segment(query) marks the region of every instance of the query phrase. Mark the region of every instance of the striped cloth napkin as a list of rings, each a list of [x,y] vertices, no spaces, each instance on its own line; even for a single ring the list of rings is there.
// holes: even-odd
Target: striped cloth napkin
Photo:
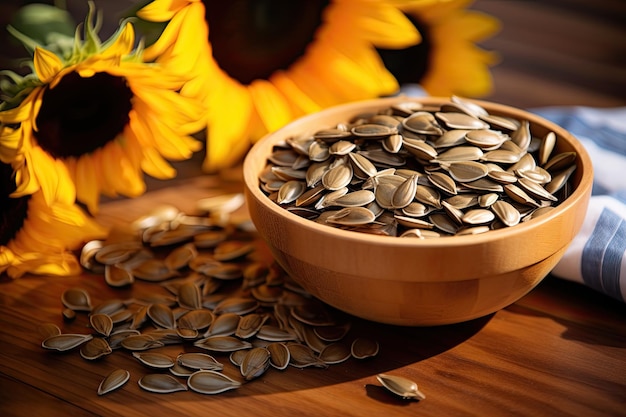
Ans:
[[[545,107],[532,109],[530,111],[556,123],[566,129],[579,139],[590,155],[594,170],[594,183],[589,208],[581,230],[572,243],[561,260],[553,270],[551,275],[581,283],[622,302],[626,300],[626,107],[612,108],[570,107]]]

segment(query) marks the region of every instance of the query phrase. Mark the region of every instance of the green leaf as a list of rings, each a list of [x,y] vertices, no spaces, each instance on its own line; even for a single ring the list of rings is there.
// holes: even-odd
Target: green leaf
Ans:
[[[11,26],[34,41],[41,45],[47,45],[51,34],[63,35],[73,37],[74,32],[76,25],[72,17],[67,11],[50,5],[34,3],[25,6],[19,9],[14,15],[11,21]]]

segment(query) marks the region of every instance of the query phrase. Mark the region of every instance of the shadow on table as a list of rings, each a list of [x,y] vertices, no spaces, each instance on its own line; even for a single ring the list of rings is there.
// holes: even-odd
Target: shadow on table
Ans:
[[[549,276],[538,287],[517,303],[506,308],[510,312],[529,316],[544,317],[552,319],[565,327],[562,337],[566,339],[579,341],[587,344],[600,345],[622,348],[626,348],[626,304],[598,292],[584,285]]]

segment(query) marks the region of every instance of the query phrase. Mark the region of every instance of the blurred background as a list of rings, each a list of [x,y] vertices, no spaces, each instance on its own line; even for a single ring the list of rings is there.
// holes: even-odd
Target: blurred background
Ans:
[[[499,54],[500,62],[492,68],[494,91],[486,99],[522,108],[559,105],[580,105],[605,107],[626,105],[626,0],[476,0],[471,4],[470,9],[487,13],[499,19],[503,26],[498,34],[479,44],[484,49],[495,51]],[[0,63],[3,70],[13,64],[12,57],[23,55],[20,45],[16,46],[4,28],[16,8],[34,1],[14,0],[3,0],[0,4]],[[138,1],[128,0],[95,0],[97,7],[103,10],[106,21],[101,33],[103,37],[110,34],[117,24],[121,11],[131,8]],[[79,22],[87,12],[87,0],[65,0],[69,9],[76,17]]]

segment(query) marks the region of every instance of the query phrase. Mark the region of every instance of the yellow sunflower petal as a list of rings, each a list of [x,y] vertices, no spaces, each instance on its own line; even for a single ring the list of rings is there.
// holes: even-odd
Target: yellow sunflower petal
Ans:
[[[299,85],[291,78],[289,74],[284,71],[277,71],[269,78],[276,88],[280,90],[283,95],[288,98],[297,110],[295,116],[303,114],[317,112],[323,108],[317,103],[299,87]]]
[[[101,162],[102,176],[107,179],[108,183],[117,182],[115,189],[119,193],[129,197],[135,197],[144,193],[146,189],[146,185],[139,170],[129,159],[129,155],[126,154],[118,142],[113,142],[107,145],[107,149],[102,152]],[[117,166],[114,173],[110,168],[111,166]]]
[[[15,160],[22,141],[22,134],[21,130],[17,129],[13,129],[5,125],[0,125],[0,161],[8,164]]]
[[[54,201],[59,201],[67,203],[74,203],[76,195],[74,185],[70,180],[68,182],[69,174],[63,161],[54,159],[39,147],[35,147],[30,151],[31,163],[34,169],[34,173],[43,193],[45,201],[50,204]]]
[[[264,125],[268,131],[273,131],[288,123],[291,119],[291,113],[287,102],[273,84],[266,80],[258,80],[252,82],[248,88],[256,109]]]
[[[37,108],[35,105],[38,99],[40,99],[41,93],[44,89],[41,87],[35,87],[20,104],[19,106],[0,112],[0,123],[7,124],[18,124],[32,117],[33,113],[36,113]]]
[[[39,183],[35,180],[36,176],[33,166],[22,162],[15,168],[16,184],[17,186],[15,191],[11,193],[10,197],[17,198],[32,194],[40,189]]]
[[[126,22],[120,32],[112,43],[106,45],[106,49],[100,54],[99,59],[104,59],[108,57],[128,55],[132,52],[135,40],[135,32],[133,26],[130,22]]]
[[[333,18],[348,24],[334,26],[342,38],[348,38],[350,33],[357,33],[379,47],[392,49],[403,48],[416,44],[421,40],[421,35],[401,11],[385,2],[364,2],[336,1],[328,8],[329,20]]]
[[[94,214],[98,212],[99,194],[98,178],[92,164],[93,164],[92,158],[88,156],[83,156],[75,160],[75,180],[76,192],[80,197],[80,201],[86,205],[89,212]]]
[[[174,15],[184,7],[189,5],[192,0],[156,0],[152,1],[137,12],[137,15],[141,18],[149,21],[160,22],[164,22],[172,19]]]
[[[10,277],[15,279],[20,277],[27,273],[42,275],[61,276],[67,276],[76,275],[81,272],[81,268],[76,258],[70,253],[51,254],[42,259],[40,253],[35,252],[33,253],[28,253],[14,260],[12,264],[8,267],[6,272]]]
[[[59,57],[52,52],[37,46],[34,53],[34,68],[39,79],[44,83],[48,83],[60,72],[63,67],[63,63]]]
[[[174,178],[176,175],[176,170],[168,163],[161,156],[157,151],[152,148],[149,148],[144,151],[144,158],[141,164],[142,169],[149,175],[155,178],[164,180]]]
[[[241,158],[251,144],[247,136],[249,129],[249,122],[253,109],[253,103],[248,90],[229,80],[225,80],[221,88],[214,92],[213,100],[214,106],[210,106],[209,125],[207,136],[207,154],[203,166],[206,171],[211,172],[230,165]],[[242,124],[242,120],[248,121]]]

